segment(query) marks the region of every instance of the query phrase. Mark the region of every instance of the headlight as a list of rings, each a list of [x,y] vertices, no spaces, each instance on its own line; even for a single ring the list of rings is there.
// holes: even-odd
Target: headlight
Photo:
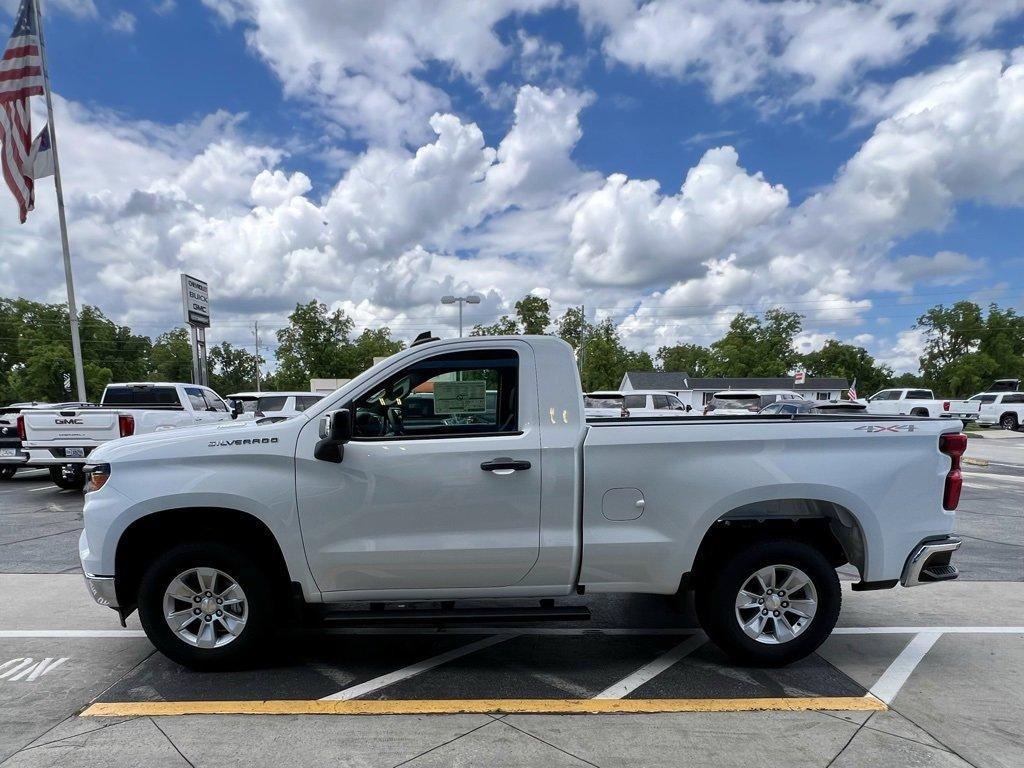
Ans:
[[[88,465],[84,469],[87,479],[84,488],[85,493],[97,491],[104,486],[110,476],[111,469],[109,464],[105,463]]]

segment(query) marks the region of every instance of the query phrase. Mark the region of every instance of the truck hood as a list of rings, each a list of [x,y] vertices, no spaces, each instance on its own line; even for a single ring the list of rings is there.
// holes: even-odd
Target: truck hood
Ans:
[[[261,437],[274,437],[283,442],[286,435],[292,435],[292,440],[306,422],[306,418],[300,416],[275,423],[259,424],[253,420],[243,421],[238,420],[172,429],[118,439],[105,443],[90,454],[89,463],[107,462],[150,457],[156,452],[170,458],[174,456],[188,457],[201,454],[211,441],[220,439],[229,440]]]

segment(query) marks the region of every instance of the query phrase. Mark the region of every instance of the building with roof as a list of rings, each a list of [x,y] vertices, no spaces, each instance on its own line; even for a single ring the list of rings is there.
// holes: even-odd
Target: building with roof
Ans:
[[[839,399],[849,386],[848,379],[835,377],[806,377],[804,384],[796,384],[794,377],[692,377],[685,372],[646,371],[642,372],[626,372],[618,389],[623,391],[636,390],[656,390],[667,391],[677,395],[684,404],[688,404],[697,409],[703,408],[716,392],[728,390],[790,390],[800,393],[807,399],[828,400]]]

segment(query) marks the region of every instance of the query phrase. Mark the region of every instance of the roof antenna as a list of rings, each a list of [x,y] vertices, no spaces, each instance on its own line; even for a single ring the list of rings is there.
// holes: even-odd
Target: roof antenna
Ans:
[[[439,337],[433,336],[431,331],[425,331],[416,336],[409,348],[432,342],[439,341]]]

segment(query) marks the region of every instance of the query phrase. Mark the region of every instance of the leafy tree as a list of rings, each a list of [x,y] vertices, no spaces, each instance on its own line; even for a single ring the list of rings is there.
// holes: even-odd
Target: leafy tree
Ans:
[[[574,350],[579,350],[582,344],[582,339],[591,326],[587,322],[580,307],[570,307],[565,312],[556,322],[556,334],[572,346]]]
[[[232,345],[228,342],[223,342],[209,349],[208,356],[210,386],[216,391],[224,395],[242,391],[254,390],[256,386],[256,370],[266,362],[242,347]]]
[[[404,344],[400,341],[392,339],[390,329],[386,327],[378,329],[366,329],[357,337],[352,350],[352,362],[357,373],[372,366],[374,357],[387,357],[396,353],[404,348]]]
[[[501,317],[496,323],[489,325],[475,325],[471,331],[469,336],[486,336],[509,335],[515,335],[521,333],[515,320],[506,315]]]
[[[661,371],[684,372],[696,377],[704,377],[711,376],[714,365],[714,356],[708,348],[699,345],[687,343],[681,343],[671,347],[664,346],[659,348],[656,355]]]
[[[155,381],[186,382],[192,381],[192,352],[189,332],[183,328],[175,328],[159,335],[153,345],[151,355],[151,364],[152,368],[150,379]]]
[[[893,376],[893,370],[885,365],[878,365],[870,354],[861,347],[830,339],[823,345],[822,349],[802,356],[802,364],[810,376],[826,376],[845,377],[851,382],[856,380],[858,392],[868,396],[886,386]]]
[[[596,324],[587,323],[578,308],[570,308],[557,323],[560,336],[577,349],[577,358],[581,365],[581,378],[584,391],[618,388],[626,371],[654,371],[653,361],[647,352],[635,352],[625,348],[612,321],[608,318]]]
[[[762,319],[741,312],[734,317],[725,336],[711,345],[717,375],[733,377],[784,376],[796,367],[800,357],[793,347],[793,340],[802,328],[802,317],[797,313],[775,308],[766,311]]]
[[[523,334],[545,334],[550,323],[550,306],[547,300],[533,295],[529,295],[515,303],[515,310],[523,329]]]
[[[326,304],[312,299],[308,304],[298,304],[289,317],[289,325],[277,331],[278,347],[276,351],[278,366],[275,376],[275,386],[282,389],[307,389],[311,378],[349,378],[357,372],[350,350],[352,344],[350,335],[354,327],[354,322],[341,308],[329,313]]]
[[[1024,373],[1024,318],[1011,309],[1002,310],[995,304],[989,305],[987,316],[976,303],[965,300],[956,302],[951,306],[937,305],[918,318],[915,328],[923,330],[926,338],[924,351],[920,359],[922,375],[931,387],[944,395],[967,396],[983,389],[996,377],[1021,377]]]

